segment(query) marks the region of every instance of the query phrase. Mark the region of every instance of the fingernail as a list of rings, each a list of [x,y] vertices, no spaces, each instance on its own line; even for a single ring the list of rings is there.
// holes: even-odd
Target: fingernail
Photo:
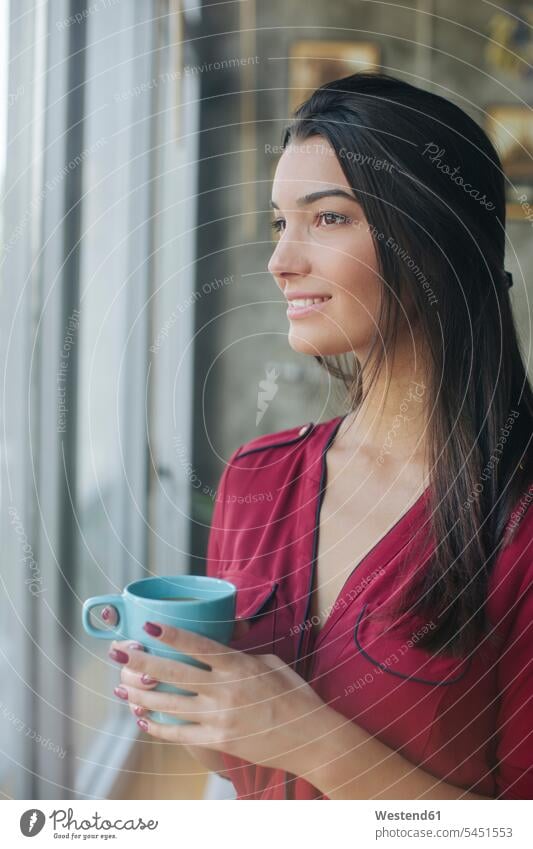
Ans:
[[[141,706],[136,706],[134,709],[134,713],[138,716],[142,716],[142,715],[144,712],[144,708]]]
[[[154,637],[159,637],[162,633],[162,628],[158,625],[154,623],[148,621],[144,623],[143,628],[147,633]]]
[[[144,650],[144,646],[141,644],[137,642],[132,642],[128,644],[128,648],[132,649],[133,650]]]
[[[126,690],[122,687],[115,687],[113,691],[115,695],[124,700],[128,700],[128,694]]]
[[[137,722],[138,726],[144,731],[147,732],[148,730],[148,723],[143,719],[138,719]]]
[[[128,663],[129,659],[128,655],[124,652],[117,649],[113,649],[108,652],[110,658],[120,663]]]
[[[111,612],[110,608],[106,607],[102,610],[101,617],[104,621],[105,621],[109,620],[111,613]]]
[[[145,673],[141,676],[141,680],[143,684],[147,685],[151,685],[157,683],[157,679],[152,678],[152,677]]]

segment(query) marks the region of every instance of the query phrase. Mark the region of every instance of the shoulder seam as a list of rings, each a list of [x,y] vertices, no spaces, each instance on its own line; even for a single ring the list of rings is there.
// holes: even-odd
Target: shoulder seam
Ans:
[[[279,442],[275,442],[249,449],[237,454],[235,460],[239,459],[253,453],[255,453],[272,448],[281,447],[293,444],[303,439],[311,433],[315,426],[313,422],[309,422],[307,426],[302,426],[306,428],[303,433],[298,433],[297,436],[290,439],[286,439]]]

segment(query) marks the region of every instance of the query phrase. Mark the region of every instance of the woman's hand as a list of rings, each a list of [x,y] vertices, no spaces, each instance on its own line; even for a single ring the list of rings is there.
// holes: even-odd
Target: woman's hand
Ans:
[[[308,749],[313,747],[320,710],[330,710],[305,680],[275,655],[255,655],[233,649],[215,641],[188,631],[160,624],[161,634],[157,637],[162,643],[207,665],[207,670],[183,662],[145,653],[132,647],[132,642],[113,642],[110,652],[112,658],[122,663],[120,696],[129,701],[130,709],[138,716],[150,710],[175,714],[191,723],[184,725],[164,724],[155,722],[144,715],[137,723],[151,736],[192,746],[203,746],[245,759],[253,763],[294,772],[305,762],[313,762]],[[153,691],[159,680],[194,693],[189,696]]]
[[[126,666],[121,667],[121,684],[148,691],[156,687],[159,681],[151,679],[146,681],[146,676],[134,673]],[[120,687],[114,689],[115,695],[129,702],[130,712],[138,718],[142,717],[147,713],[147,709],[141,705],[137,705],[128,699],[127,690]],[[144,646],[136,641],[112,641],[111,650],[117,649],[126,653],[132,650],[144,651]],[[246,634],[250,626],[248,620],[236,619],[231,639],[239,639]],[[102,611],[102,618],[108,625],[115,626],[118,621],[117,609],[111,606],[106,606]]]

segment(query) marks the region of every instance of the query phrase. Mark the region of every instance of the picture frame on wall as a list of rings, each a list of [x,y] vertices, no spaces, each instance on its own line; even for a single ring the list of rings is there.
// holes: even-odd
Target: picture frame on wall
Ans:
[[[533,209],[533,111],[530,106],[505,104],[488,106],[487,111],[486,129],[500,156],[506,178],[506,213],[508,219],[525,220],[524,209]]]
[[[375,72],[380,70],[381,56],[381,47],[375,42],[316,40],[299,40],[292,43],[289,52],[289,109],[290,113],[317,88],[326,83],[359,71]]]

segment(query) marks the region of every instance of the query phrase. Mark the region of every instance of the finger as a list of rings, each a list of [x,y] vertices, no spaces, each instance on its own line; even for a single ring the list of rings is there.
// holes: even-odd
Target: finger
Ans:
[[[111,658],[123,664],[123,669],[126,665],[131,672],[140,675],[146,675],[153,679],[189,690],[197,691],[197,689],[212,685],[217,680],[212,670],[201,669],[188,663],[173,659],[169,659],[139,651],[130,651],[126,653],[122,649],[122,654],[118,657]]]
[[[232,635],[232,640],[239,640],[247,634],[250,629],[251,625],[250,621],[246,619],[235,619],[234,629]]]
[[[179,651],[195,658],[213,668],[227,669],[231,661],[231,656],[240,653],[221,643],[194,632],[161,623],[146,622],[143,627],[149,635]]]
[[[145,646],[141,643],[137,641],[132,640],[128,640],[122,641],[113,640],[110,645],[109,651],[118,650],[127,653],[134,650],[141,651],[145,651]]]
[[[155,738],[166,741],[181,743],[186,746],[209,746],[209,732],[201,723],[190,723],[181,725],[166,723],[159,723],[147,717],[143,717],[136,722],[144,732]]]
[[[101,616],[102,620],[107,624],[113,626],[117,624],[119,618],[117,610],[113,606],[107,605],[102,609]]]
[[[137,717],[143,716],[146,712],[145,708],[128,699],[128,688],[143,689],[149,690],[155,688],[159,682],[151,678],[149,679],[151,683],[147,683],[147,676],[139,676],[139,674],[133,672],[126,667],[122,667],[121,672],[121,678],[120,689],[125,690],[127,699],[130,712]],[[120,693],[114,690],[115,694],[120,698],[122,698]]]
[[[128,700],[133,704],[150,711],[158,711],[182,717],[191,721],[199,721],[202,717],[208,720],[213,714],[215,709],[212,704],[199,694],[183,695],[158,691],[145,691],[132,687],[124,687],[120,688],[127,692]]]
[[[116,697],[127,703],[129,709],[132,714],[138,717],[145,715],[145,708],[131,701],[129,697],[129,689],[121,683],[121,684],[113,689],[113,692]]]
[[[124,685],[134,686],[139,689],[145,688],[148,689],[153,688],[159,684],[157,680],[145,675],[140,675],[133,672],[123,665],[120,671],[120,686],[114,689],[115,695],[124,700],[128,700],[127,691],[124,690]],[[144,650],[144,646],[134,641],[113,641],[112,645],[123,651]],[[128,706],[131,713],[136,717],[144,716],[146,710],[142,707],[128,701]]]
[[[140,675],[130,670],[127,666],[122,666],[120,673],[120,680],[122,685],[131,686],[141,689],[153,689],[159,682],[155,679],[145,675]]]
[[[286,667],[286,663],[278,656],[273,654],[266,654],[260,656],[263,663],[267,665],[270,669],[275,670],[281,669]]]
[[[131,701],[128,696],[128,688],[134,688],[138,690],[150,690],[157,686],[159,682],[154,679],[149,679],[151,683],[147,683],[145,677],[133,672],[126,667],[122,667],[120,677],[120,686],[114,689],[114,694],[125,701],[128,701],[128,706],[131,713],[137,717],[143,716],[146,712],[145,708]]]

